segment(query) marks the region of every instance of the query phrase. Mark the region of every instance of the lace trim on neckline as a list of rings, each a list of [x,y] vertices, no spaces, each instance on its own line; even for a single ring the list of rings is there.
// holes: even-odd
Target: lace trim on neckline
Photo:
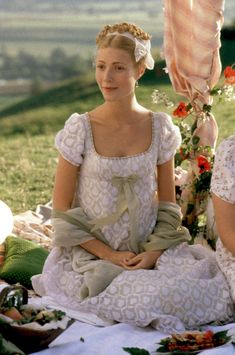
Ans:
[[[89,113],[87,112],[86,111],[85,115],[87,119],[89,134],[91,142],[92,149],[96,156],[103,159],[118,160],[126,159],[130,158],[139,157],[148,154],[152,149],[154,141],[155,136],[154,121],[154,116],[153,112],[150,111],[151,115],[152,127],[151,138],[151,142],[149,146],[145,151],[138,153],[130,155],[122,156],[108,156],[102,155],[98,153],[95,147],[94,140]]]

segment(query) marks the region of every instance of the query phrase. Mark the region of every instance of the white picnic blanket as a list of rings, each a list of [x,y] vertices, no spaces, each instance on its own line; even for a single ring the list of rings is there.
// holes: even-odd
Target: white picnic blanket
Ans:
[[[159,341],[164,338],[171,335],[160,332],[152,328],[151,326],[143,328],[123,323],[108,322],[91,313],[86,312],[74,311],[70,309],[66,309],[57,304],[49,297],[37,297],[29,300],[29,302],[38,305],[42,305],[66,311],[67,315],[77,320],[51,343],[48,349],[29,354],[30,355],[118,355],[124,355],[128,353],[123,350],[123,347],[132,347],[143,348],[150,352],[150,354],[155,354]],[[235,355],[235,346],[231,344],[227,344],[221,347],[203,351],[199,354],[204,355]],[[223,326],[207,326],[202,328],[202,330],[210,329],[214,331],[229,330],[230,334],[233,335],[235,342],[235,323],[231,323]]]
[[[167,337],[168,335],[159,332],[150,327],[142,328],[121,323],[112,325],[105,327],[99,327],[77,321],[70,326],[70,327],[51,343],[49,348],[30,355],[34,355],[94,355],[124,355],[128,353],[123,350],[123,347],[135,347],[147,349],[151,354],[155,354],[158,342],[163,338]],[[227,344],[220,348],[202,351],[200,355],[235,355],[235,347],[231,344]],[[231,329],[235,330],[235,323],[220,327],[210,327],[210,329],[218,331],[226,329]]]

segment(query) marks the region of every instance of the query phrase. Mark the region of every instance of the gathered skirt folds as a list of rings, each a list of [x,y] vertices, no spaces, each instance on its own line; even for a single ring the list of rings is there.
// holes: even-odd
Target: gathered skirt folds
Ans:
[[[150,325],[160,331],[168,333],[188,329],[194,329],[211,322],[228,323],[234,321],[234,308],[231,298],[228,284],[216,261],[214,252],[199,245],[190,245],[183,243],[165,251],[158,260],[154,269],[148,270],[143,269],[130,271],[122,271],[111,281],[105,289],[95,296],[85,298],[81,298],[81,291],[84,281],[84,275],[73,270],[72,254],[70,248],[54,248],[48,258],[42,274],[33,278],[33,285],[38,294],[50,296],[63,306],[73,309],[91,312],[104,319],[136,325],[142,327]]]

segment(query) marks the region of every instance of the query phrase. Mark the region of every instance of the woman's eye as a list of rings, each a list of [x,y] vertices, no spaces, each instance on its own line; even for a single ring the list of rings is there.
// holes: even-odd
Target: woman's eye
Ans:
[[[115,68],[117,71],[121,71],[125,69],[123,66],[118,66]]]
[[[96,68],[99,69],[103,70],[105,68],[104,65],[100,64],[98,64],[97,63]]]

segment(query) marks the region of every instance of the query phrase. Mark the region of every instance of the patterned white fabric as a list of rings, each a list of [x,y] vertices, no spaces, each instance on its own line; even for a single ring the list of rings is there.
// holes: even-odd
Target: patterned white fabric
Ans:
[[[61,305],[77,310],[89,311],[104,319],[138,325],[143,327],[150,324],[157,329],[168,331],[190,328],[216,320],[227,322],[232,316],[232,305],[227,284],[223,274],[217,266],[214,253],[200,246],[191,246],[183,243],[177,247],[168,249],[160,258],[153,270],[124,271],[112,281],[105,290],[96,296],[82,300],[79,292],[84,280],[84,275],[76,272],[72,260],[77,247],[59,248],[54,248],[46,261],[42,275],[34,276],[33,281],[34,289],[41,295],[47,295],[57,300]],[[156,221],[156,206],[154,202],[154,196],[157,188],[156,175],[156,165],[166,162],[174,155],[176,147],[180,144],[180,137],[178,128],[173,125],[170,118],[162,113],[152,113],[152,141],[150,147],[143,153],[125,157],[105,157],[98,154],[95,149],[93,140],[91,127],[88,114],[79,115],[74,113],[56,137],[56,146],[64,157],[74,165],[81,165],[77,187],[74,200],[74,207],[78,206],[78,202],[90,219],[102,217],[115,211],[117,200],[117,189],[111,183],[112,177],[117,175],[127,177],[136,173],[139,178],[133,187],[140,203],[138,214],[138,224],[139,240],[144,241],[152,231]],[[112,248],[119,250],[131,250],[128,239],[130,230],[129,215],[127,210],[118,221],[102,228],[102,232]]]
[[[216,151],[215,160],[211,184],[211,189],[217,196],[226,201],[231,203],[235,203],[235,134],[222,142],[219,146]]]
[[[213,193],[222,199],[230,203],[235,204],[235,134],[223,141],[217,149],[215,157],[215,162],[213,170],[212,180],[211,185],[211,189]],[[227,279],[230,286],[231,294],[232,298],[235,304],[235,256],[229,251],[224,247],[220,239],[218,239],[216,247],[216,257],[218,262],[221,269],[224,273]]]
[[[140,202],[140,207],[138,216],[140,241],[144,241],[152,231],[156,221],[156,206],[154,198],[157,187],[155,172],[156,173],[156,164],[162,164],[173,157],[176,149],[179,145],[181,140],[178,128],[172,124],[170,117],[163,113],[152,113],[152,141],[150,146],[147,151],[133,156],[121,157],[105,157],[100,155],[96,152],[93,140],[91,126],[88,114],[79,115],[75,113],[69,119],[66,123],[64,129],[59,132],[56,138],[56,145],[61,154],[70,162],[75,165],[81,165],[79,176],[79,183],[75,195],[73,207],[81,206],[89,219],[101,218],[115,212],[118,198],[118,188],[112,184],[112,177],[117,176],[126,177],[137,174],[139,178],[134,186],[134,190]],[[122,250],[130,250],[129,243],[129,215],[126,211],[116,223],[103,227],[102,231],[112,248]]]
[[[162,254],[153,270],[124,271],[116,277],[106,289],[98,295],[81,301],[79,296],[84,276],[74,272],[72,262],[72,248],[54,248],[46,262],[42,276],[33,276],[33,285],[36,291],[42,296],[46,295],[51,297],[59,304],[72,310],[93,313],[103,320],[113,320],[142,327],[149,325],[163,332],[168,333],[190,329],[194,329],[200,326],[214,321],[229,322],[233,319],[233,308],[228,285],[223,274],[219,268],[213,251],[198,245],[189,246],[185,242],[174,248],[170,248]]]
[[[186,243],[182,243],[174,248],[170,248],[162,254],[157,263],[154,270],[146,270],[124,271],[99,295],[82,302],[81,307],[93,312],[99,316],[130,324],[136,324],[142,327],[150,324],[155,328],[163,332],[181,331],[185,329],[193,329],[201,325],[217,320],[225,322],[231,320],[232,312],[232,306],[229,293],[229,289],[226,283],[223,275],[218,266],[213,252],[199,245],[190,246]]]

